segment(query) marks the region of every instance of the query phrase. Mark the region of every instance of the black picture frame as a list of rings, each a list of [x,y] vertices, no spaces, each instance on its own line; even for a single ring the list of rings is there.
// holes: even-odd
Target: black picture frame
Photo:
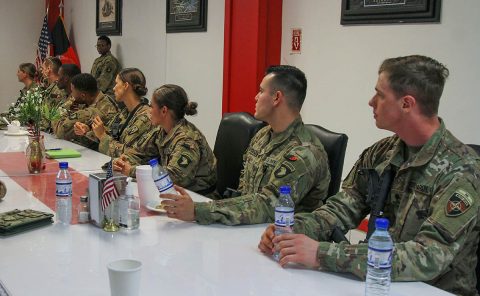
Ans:
[[[427,22],[440,23],[441,0],[342,0],[341,19],[341,25],[375,24],[404,23],[414,23]]]
[[[121,35],[122,31],[122,0],[96,0],[96,32],[97,36],[104,35]]]
[[[166,33],[191,32],[198,32],[207,31],[207,14],[208,0],[167,0],[166,15]]]

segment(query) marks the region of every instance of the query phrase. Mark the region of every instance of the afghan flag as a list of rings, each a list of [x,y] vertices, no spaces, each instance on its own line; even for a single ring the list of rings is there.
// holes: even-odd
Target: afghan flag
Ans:
[[[58,18],[52,30],[51,35],[54,56],[58,56],[62,62],[62,64],[76,64],[80,69],[80,63],[77,55],[74,49],[72,48],[67,35],[62,17],[58,15]]]

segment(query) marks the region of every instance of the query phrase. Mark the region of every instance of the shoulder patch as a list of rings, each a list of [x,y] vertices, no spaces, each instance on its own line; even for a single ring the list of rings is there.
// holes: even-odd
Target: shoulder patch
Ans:
[[[298,157],[292,154],[287,154],[284,156],[287,160],[292,161],[297,161],[298,159]]]
[[[280,167],[274,172],[274,176],[277,178],[283,178],[289,175],[296,170],[294,168],[290,163],[286,162],[285,162],[280,165]]]
[[[189,155],[183,154],[178,158],[177,164],[181,167],[186,168],[192,161],[192,160]]]
[[[446,205],[445,212],[446,212],[446,216],[451,217],[456,217],[461,215],[466,212],[470,208],[473,203],[473,200],[469,193],[465,191],[460,189],[453,193],[450,197]]]

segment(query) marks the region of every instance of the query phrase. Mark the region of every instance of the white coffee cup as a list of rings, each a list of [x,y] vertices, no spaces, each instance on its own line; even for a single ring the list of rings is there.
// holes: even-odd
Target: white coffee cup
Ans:
[[[120,260],[114,261],[107,264],[110,286],[111,296],[138,296],[140,288],[140,280],[142,263],[140,261],[131,259],[122,259]]]
[[[8,126],[8,133],[11,134],[16,134],[20,132],[20,126],[12,123],[9,125]]]
[[[159,197],[159,192],[156,186],[152,177],[152,168],[148,165],[141,165],[136,167],[136,177],[139,197],[143,205],[153,208],[160,204],[161,200]]]

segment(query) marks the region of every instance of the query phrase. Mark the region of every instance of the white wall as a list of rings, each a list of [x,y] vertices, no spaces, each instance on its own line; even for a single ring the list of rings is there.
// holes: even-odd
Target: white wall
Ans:
[[[9,104],[13,102],[18,98],[20,89],[23,88],[23,84],[18,82],[16,75],[19,64],[26,62],[35,63],[36,49],[43,21],[44,13],[44,1],[22,1],[0,0],[0,25],[2,29],[0,31],[0,58],[2,70],[0,72],[0,113],[8,108]]]
[[[221,105],[223,72],[223,34],[225,5],[223,0],[210,0],[208,4],[208,15],[207,32],[165,34],[166,0],[123,0],[122,36],[110,36],[112,40],[112,53],[118,57],[123,67],[137,67],[143,71],[147,79],[147,86],[149,90],[148,99],[154,89],[166,83],[177,84],[185,88],[191,99],[199,103],[198,116],[187,118],[198,126],[204,133],[212,148],[221,116]],[[81,1],[65,0],[65,20],[70,39],[79,54],[83,72],[89,72],[93,61],[98,55],[94,47],[97,39],[95,32],[95,0]]]
[[[349,137],[344,169],[344,176],[348,173],[363,149],[390,133],[376,128],[368,101],[374,93],[378,67],[385,58],[414,54],[421,54],[433,57],[446,65],[451,72],[441,100],[439,114],[444,119],[447,126],[459,139],[467,143],[480,143],[480,134],[477,130],[480,105],[477,88],[480,83],[480,34],[476,32],[480,25],[478,14],[480,10],[480,1],[476,0],[453,1],[449,0],[442,1],[441,24],[417,24],[340,26],[341,1],[333,0],[283,0],[282,63],[294,65],[305,71],[309,83],[306,100],[302,113],[305,122],[318,124],[335,131],[346,133]],[[303,28],[302,54],[290,55],[291,28]]]

